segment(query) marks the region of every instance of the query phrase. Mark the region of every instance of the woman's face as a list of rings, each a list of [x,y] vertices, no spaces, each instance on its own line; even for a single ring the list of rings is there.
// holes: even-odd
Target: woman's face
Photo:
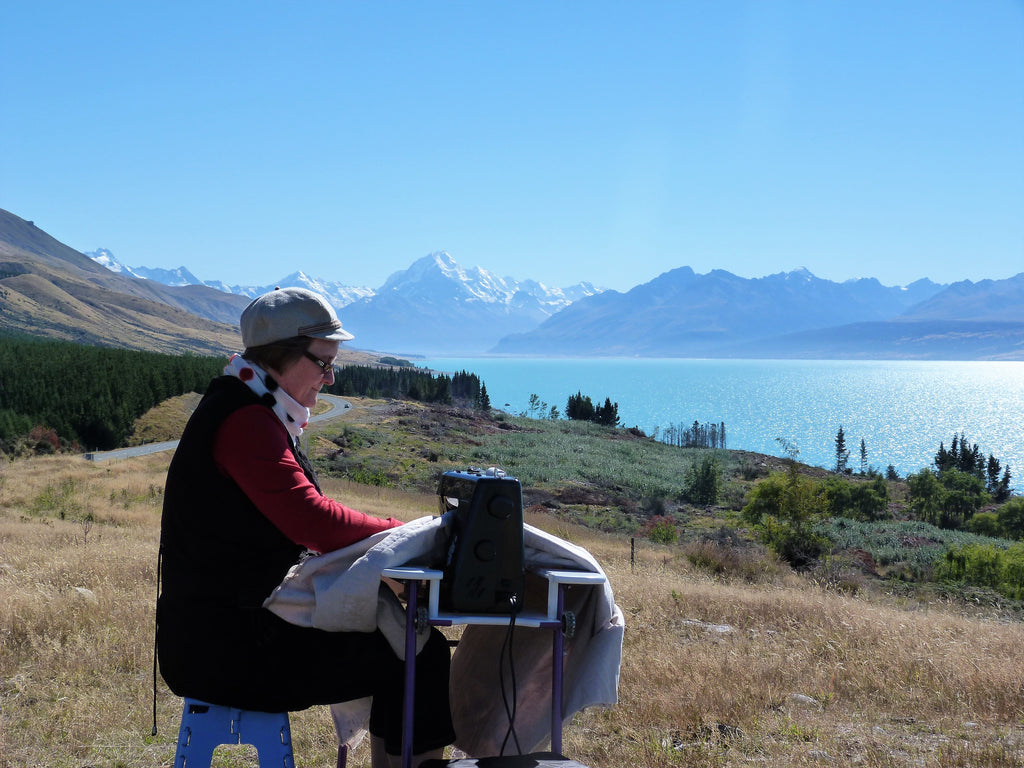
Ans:
[[[273,373],[281,388],[300,404],[308,408],[314,408],[321,386],[334,382],[334,371],[333,366],[339,350],[339,342],[320,339],[314,339],[310,344],[307,355],[296,361],[284,371],[274,371]],[[326,368],[322,368],[310,356],[324,363]]]

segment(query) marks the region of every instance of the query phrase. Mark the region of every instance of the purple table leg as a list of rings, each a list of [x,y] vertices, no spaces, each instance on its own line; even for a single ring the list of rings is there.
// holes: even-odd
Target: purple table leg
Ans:
[[[412,768],[413,726],[416,641],[416,626],[418,607],[418,581],[411,580],[407,582],[408,588],[406,623],[405,654],[405,676],[403,702],[403,728],[402,751],[402,768]]]
[[[562,713],[563,657],[564,644],[562,628],[553,629],[552,688],[551,743],[552,752],[561,754],[562,748]],[[564,586],[559,583],[557,597],[557,608],[556,617],[560,620],[564,613]]]

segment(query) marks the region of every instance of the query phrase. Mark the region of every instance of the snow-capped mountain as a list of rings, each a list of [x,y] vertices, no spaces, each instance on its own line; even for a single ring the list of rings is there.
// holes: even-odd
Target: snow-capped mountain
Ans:
[[[85,253],[85,255],[89,256],[92,260],[103,266],[113,272],[131,277],[137,277],[139,276],[130,268],[120,263],[114,256],[112,252],[104,248],[100,248],[95,251]]]
[[[544,313],[549,315],[560,310],[578,298],[598,292],[594,286],[585,282],[564,289],[550,288],[535,280],[516,281],[513,277],[500,277],[481,267],[463,268],[445,250],[428,255],[414,262],[408,269],[393,273],[376,293],[380,295],[392,293],[401,295],[408,299],[436,300],[439,290],[449,291],[446,300],[479,302],[512,307],[528,305],[528,298],[534,300]]]
[[[414,262],[409,268],[393,273],[378,290],[349,286],[322,278],[312,278],[300,270],[266,286],[231,285],[223,281],[200,281],[185,267],[169,270],[124,266],[109,250],[101,248],[86,255],[109,269],[127,276],[146,278],[169,285],[203,285],[228,293],[253,298],[277,287],[305,287],[322,294],[339,312],[346,327],[356,335],[353,347],[411,354],[474,354],[487,350],[508,334],[526,332],[580,298],[600,293],[592,284],[584,282],[565,288],[550,288],[535,280],[517,281],[510,277],[500,277],[480,267],[463,268],[446,251],[434,252]]]
[[[355,301],[373,295],[374,291],[370,288],[348,286],[338,282],[308,276],[301,270],[280,279],[273,284],[261,286],[229,285],[222,281],[205,281],[204,284],[225,292],[254,298],[272,290],[276,287],[300,287],[310,289],[324,296],[336,309],[340,309]]]
[[[129,277],[144,278],[170,286],[203,285],[227,293],[254,298],[278,287],[303,287],[321,293],[337,310],[353,302],[374,295],[371,288],[347,286],[339,282],[309,277],[302,271],[294,272],[269,285],[260,286],[250,285],[230,285],[221,280],[202,281],[183,266],[173,269],[141,267],[129,267],[117,260],[109,249],[101,248],[85,254],[109,270]]]
[[[134,276],[151,280],[171,286],[181,286],[203,284],[186,268],[182,266],[175,269],[136,267],[131,270]]]
[[[430,254],[416,261],[407,269],[392,274],[374,296],[353,303],[344,309],[343,322],[356,336],[355,345],[370,349],[400,353],[434,355],[483,353],[504,336],[529,330],[572,303],[573,297],[597,294],[597,289],[585,282],[566,289],[550,289],[536,281],[519,282],[510,277],[500,277],[480,267],[463,268],[445,251]]]
[[[175,269],[153,268],[142,266],[130,267],[117,260],[109,249],[101,248],[85,254],[96,262],[112,271],[125,276],[152,280],[168,286],[202,285],[201,281],[185,267],[181,266]]]
[[[435,299],[438,286],[454,290],[454,300],[477,300],[500,303],[507,301],[514,289],[504,281],[486,270],[476,267],[466,269],[457,264],[448,253],[443,251],[430,254],[416,261],[408,269],[392,273],[380,289],[379,293],[398,293],[410,298]]]

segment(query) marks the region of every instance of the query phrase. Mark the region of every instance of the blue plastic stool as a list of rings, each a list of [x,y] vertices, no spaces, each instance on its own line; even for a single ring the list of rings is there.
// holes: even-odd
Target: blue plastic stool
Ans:
[[[220,744],[250,744],[256,746],[260,768],[294,768],[288,712],[268,713],[209,704],[195,699],[185,698],[174,764],[174,768],[210,768],[214,751]]]

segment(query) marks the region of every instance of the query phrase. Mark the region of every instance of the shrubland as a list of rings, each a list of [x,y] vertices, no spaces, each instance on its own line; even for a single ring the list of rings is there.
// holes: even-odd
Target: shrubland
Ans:
[[[355,399],[351,412],[312,430],[304,437],[328,493],[370,513],[409,520],[435,512],[437,473],[470,465],[499,465],[522,480],[528,522],[589,549],[604,567],[627,621],[618,705],[579,713],[565,732],[564,752],[587,766],[718,766],[1016,766],[1024,764],[1024,633],[1019,602],[989,587],[933,580],[944,552],[975,544],[1009,552],[1010,541],[942,529],[919,522],[821,518],[813,529],[835,543],[812,565],[798,570],[766,546],[758,528],[766,521],[745,512],[758,485],[781,475],[824,485],[830,474],[779,458],[736,451],[687,449],[591,423],[482,416],[474,411],[394,401]],[[153,736],[153,623],[160,503],[169,454],[90,463],[73,454],[7,459],[0,470],[0,767],[163,766],[172,760],[181,702],[156,678],[156,732]],[[327,711],[319,708],[291,715],[297,765],[334,765],[334,735]],[[218,752],[218,766],[254,765],[247,747]],[[709,460],[719,470],[718,500],[691,497],[706,487]],[[893,484],[888,504],[904,503],[907,488]],[[348,764],[369,765],[366,747],[359,748]],[[645,528],[664,532],[656,541],[641,535]],[[181,429],[165,409],[166,430]]]

